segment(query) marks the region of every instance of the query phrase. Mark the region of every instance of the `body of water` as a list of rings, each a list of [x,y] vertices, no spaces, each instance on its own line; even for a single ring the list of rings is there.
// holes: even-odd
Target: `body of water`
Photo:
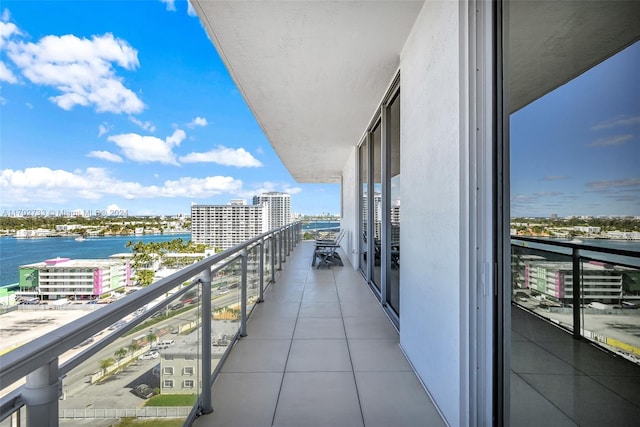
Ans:
[[[331,229],[340,228],[340,221],[310,221],[308,222],[303,222],[302,227],[303,231],[316,230]]]
[[[128,241],[141,241],[145,242],[160,241],[169,241],[174,239],[181,238],[186,241],[191,239],[191,234],[174,234],[127,236],[88,237],[83,241],[77,241],[72,237],[56,237],[37,239],[17,239],[13,237],[0,237],[0,285],[17,283],[19,279],[18,268],[22,265],[34,263],[58,257],[67,257],[73,259],[103,259],[118,253],[131,253],[130,249],[125,246]]]

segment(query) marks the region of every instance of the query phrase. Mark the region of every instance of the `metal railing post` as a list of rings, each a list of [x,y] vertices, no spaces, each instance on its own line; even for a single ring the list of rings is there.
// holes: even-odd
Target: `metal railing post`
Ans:
[[[26,413],[27,425],[30,427],[53,427],[59,425],[59,415],[58,400],[61,393],[61,383],[58,373],[58,357],[47,364],[37,369],[26,376],[26,383],[22,397],[26,405]]]
[[[270,252],[271,275],[271,283],[275,283],[275,262],[276,246],[275,237],[272,235],[270,238],[271,249]]]
[[[287,244],[287,256],[291,256],[290,255],[292,248],[292,244],[291,239],[292,235],[291,231],[291,227],[290,226],[286,228]]]
[[[572,284],[573,288],[573,296],[572,300],[573,304],[573,336],[576,340],[581,338],[581,290],[580,267],[580,260],[579,249],[574,247],[572,250],[573,278]]]
[[[283,234],[283,262],[287,262],[286,261],[288,254],[288,228],[284,228],[282,232]]]
[[[243,337],[247,336],[247,329],[246,325],[247,317],[247,260],[248,257],[246,248],[242,250],[241,257],[241,317],[240,336]]]
[[[264,246],[264,239],[261,239],[259,243],[259,272],[260,270],[259,277],[259,297],[257,301],[259,303],[264,302],[264,253],[265,255]]]
[[[212,363],[212,315],[211,302],[212,298],[211,291],[211,283],[212,281],[210,269],[206,269],[201,274],[202,294],[201,298],[202,304],[202,337],[201,341],[202,347],[202,367],[201,380],[202,384],[201,399],[201,409],[202,413],[207,414],[213,412],[212,401],[212,379],[211,377],[212,371],[211,367]]]
[[[282,230],[278,232],[278,270],[282,270],[282,242],[283,238],[282,234]]]

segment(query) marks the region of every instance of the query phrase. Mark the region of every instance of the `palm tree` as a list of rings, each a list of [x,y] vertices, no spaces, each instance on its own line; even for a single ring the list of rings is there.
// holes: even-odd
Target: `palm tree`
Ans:
[[[113,358],[109,358],[99,361],[99,365],[101,370],[104,376],[105,371],[116,362],[115,361]]]
[[[136,351],[140,349],[140,347],[138,343],[137,342],[133,342],[127,346],[127,349],[130,354],[130,356],[134,356],[133,355]]]
[[[152,331],[148,331],[150,332],[146,335],[146,339],[150,346],[151,345],[152,345],[154,341],[158,340],[158,336],[154,333]]]
[[[124,358],[127,354],[127,349],[123,348],[117,349],[114,353],[115,358],[117,359],[118,367],[119,369],[120,360]]]

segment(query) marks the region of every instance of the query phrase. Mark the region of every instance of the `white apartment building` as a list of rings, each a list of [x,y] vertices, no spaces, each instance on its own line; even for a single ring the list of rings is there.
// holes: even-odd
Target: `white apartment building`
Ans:
[[[198,368],[201,362],[201,358],[194,347],[188,346],[175,349],[171,348],[162,351],[160,365],[160,394],[195,394],[200,392],[201,385],[198,374]]]
[[[247,205],[239,203],[234,203],[227,205],[191,205],[191,212],[192,225],[191,230],[191,240],[197,244],[204,244],[223,250],[237,245],[266,231],[267,227],[263,205]]]
[[[449,426],[510,425],[511,291],[510,264],[510,116],[640,39],[640,2],[500,1],[245,2],[192,0],[191,4],[270,143],[295,180],[301,183],[335,183],[341,186],[341,227],[346,233],[341,245],[352,266],[361,272],[399,330],[402,349]],[[391,220],[396,199],[403,207],[400,232],[402,261],[398,269],[393,265],[394,246]],[[381,265],[370,254],[377,250],[371,237],[377,232],[374,222],[375,203],[373,195],[380,190],[382,196]]]
[[[116,259],[83,259],[73,260],[69,258],[56,258],[41,262],[20,266],[19,273],[19,290],[15,295],[25,297],[37,297],[43,300],[55,300],[67,298],[77,300],[96,299],[107,295],[130,284],[131,272],[128,260]]]
[[[573,271],[572,262],[537,261],[537,260],[524,262],[524,287],[530,289],[537,294],[542,295],[549,300],[564,303],[572,303],[573,293]],[[581,293],[584,303],[596,302],[607,303],[618,303],[623,293],[623,274],[632,270],[628,268],[593,262],[593,263],[581,263],[581,280],[582,288]]]
[[[291,222],[291,199],[290,194],[282,192],[267,192],[253,198],[253,205],[262,205],[265,207],[267,227],[264,231],[266,231],[283,226]]]

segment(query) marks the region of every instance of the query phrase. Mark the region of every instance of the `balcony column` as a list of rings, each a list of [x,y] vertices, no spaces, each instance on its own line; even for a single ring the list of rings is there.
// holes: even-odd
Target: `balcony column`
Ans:
[[[283,246],[284,251],[283,254],[284,254],[283,258],[283,262],[286,262],[286,259],[289,253],[288,251],[289,245],[288,234],[289,236],[289,229],[288,227],[283,230],[284,248]]]
[[[262,238],[259,243],[259,297],[257,301],[259,303],[264,302],[264,252],[265,254],[264,247],[264,238]]]
[[[42,366],[31,373],[27,375],[24,390],[22,397],[26,405],[26,413],[27,425],[30,427],[53,427],[59,425],[59,415],[58,400],[61,393],[61,382],[58,375],[58,359],[56,358],[46,365]]]
[[[248,272],[247,263],[247,251],[245,247],[240,255],[241,259],[241,315],[240,336],[243,337],[247,336],[247,329],[246,325],[247,317],[247,270]]]
[[[580,260],[579,249],[573,246],[572,251],[573,282],[572,280],[573,294],[572,302],[573,304],[573,335],[574,339],[581,339],[581,288],[580,265]]]
[[[283,241],[282,234],[282,230],[278,232],[278,270],[282,270],[282,239]]]
[[[202,298],[201,296],[202,306],[202,327],[201,350],[202,358],[201,381],[202,385],[201,398],[201,412],[206,414],[213,412],[212,403],[212,384],[211,375],[212,371],[211,367],[212,363],[212,317],[211,302],[212,298],[211,291],[211,270],[208,268],[201,273]]]
[[[270,257],[271,277],[271,283],[275,283],[275,262],[276,246],[275,237],[271,235],[270,240],[271,249],[270,252]]]

